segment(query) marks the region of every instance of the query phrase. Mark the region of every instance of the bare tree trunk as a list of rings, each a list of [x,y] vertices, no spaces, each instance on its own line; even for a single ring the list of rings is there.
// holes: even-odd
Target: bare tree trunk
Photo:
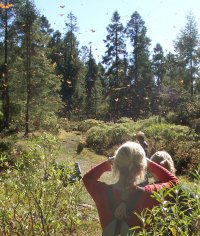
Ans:
[[[5,57],[4,62],[3,85],[3,116],[4,114],[3,123],[3,127],[5,128],[9,128],[10,112],[10,104],[9,93],[8,76],[8,18],[7,7],[5,10]],[[6,0],[5,5],[7,5],[7,0]]]
[[[29,117],[30,109],[30,102],[31,84],[31,47],[30,30],[31,26],[30,19],[31,21],[30,16],[29,7],[29,3],[27,0],[27,20],[26,41],[26,74],[27,90],[26,103],[25,120],[25,136],[28,136],[29,132],[29,125],[30,115]]]

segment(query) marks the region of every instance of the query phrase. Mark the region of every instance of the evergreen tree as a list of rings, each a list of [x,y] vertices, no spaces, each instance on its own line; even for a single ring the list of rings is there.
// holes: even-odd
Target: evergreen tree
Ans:
[[[10,37],[9,36],[10,30],[9,25],[14,15],[13,9],[13,1],[4,0],[1,5],[0,8],[0,29],[2,29],[3,29],[4,33],[1,30],[0,30],[0,34],[2,37],[2,32],[4,36],[3,42],[4,54],[4,61],[3,59],[0,65],[0,73],[1,85],[0,83],[2,98],[2,103],[3,119],[3,123],[2,128],[9,128],[10,124],[10,106],[9,85],[9,72],[8,74],[9,68],[9,64],[8,66],[9,60],[9,41]]]
[[[77,24],[77,20],[75,16],[71,13],[69,13],[68,16],[68,21],[66,24],[67,28],[67,32],[64,38],[64,54],[63,73],[62,71],[63,76],[62,89],[62,93],[63,101],[64,101],[66,105],[64,111],[64,113],[68,114],[69,119],[70,118],[70,114],[73,108],[73,104],[72,97],[76,87],[77,81],[79,77],[81,70],[82,65],[79,56],[78,43],[76,38],[75,33],[78,29]]]
[[[91,44],[90,46],[90,50],[89,59],[87,63],[87,71],[85,80],[86,88],[86,112],[87,118],[92,118],[96,117],[96,90],[95,83],[97,78],[98,72],[98,68],[94,58],[93,57],[91,49]]]
[[[64,39],[63,41],[61,33],[57,30],[58,31],[55,31],[51,37],[51,38],[48,44],[49,52],[49,58],[51,59],[56,71],[56,74],[63,77],[64,72]]]
[[[42,126],[56,114],[61,107],[61,100],[58,93],[60,88],[60,79],[55,74],[54,69],[51,63],[47,58],[48,52],[48,48],[47,46],[50,38],[48,34],[44,32],[44,27],[42,19],[38,14],[33,3],[29,1],[19,1],[16,11],[16,18],[14,23],[17,30],[18,38],[20,38],[17,43],[19,48],[19,52],[13,66],[13,80],[11,97],[20,108],[20,113],[18,118],[20,123],[22,122],[22,118],[25,117],[25,135],[28,135],[30,128],[38,128]]]
[[[120,103],[122,103],[123,99],[122,97],[121,99],[121,88],[124,83],[124,69],[123,58],[125,57],[126,53],[126,46],[124,38],[125,38],[124,32],[124,28],[121,22],[120,21],[120,17],[119,12],[115,11],[111,20],[111,24],[109,24],[107,28],[108,34],[105,41],[107,50],[103,59],[102,63],[106,65],[107,67],[107,73],[106,71],[107,78],[109,82],[109,112],[111,116],[111,119],[115,119],[114,120],[118,118],[120,114]]]
[[[158,91],[160,91],[165,70],[164,67],[164,55],[162,47],[160,44],[156,44],[155,48],[154,49],[153,57],[152,58],[152,62],[154,78],[156,82],[157,88],[158,86]]]
[[[131,17],[127,25],[126,30],[127,37],[130,39],[131,47],[133,48],[132,52],[130,56],[129,77],[130,83],[130,93],[132,96],[128,99],[131,99],[132,104],[130,110],[132,111],[131,114],[133,118],[137,118],[140,116],[145,116],[149,114],[152,97],[152,93],[153,79],[150,60],[149,57],[149,51],[150,39],[146,35],[147,30],[145,26],[145,22],[141,18],[138,12],[134,12]]]
[[[107,73],[110,78],[110,82],[109,82],[111,87],[117,87],[122,83],[120,74],[121,72],[122,60],[124,56],[126,53],[126,46],[124,40],[124,28],[121,22],[120,21],[120,17],[117,11],[115,11],[111,20],[111,24],[108,25],[107,29],[108,33],[109,33],[104,41],[106,43],[106,47],[107,49],[106,54],[103,58],[103,64],[107,65],[108,69]]]
[[[187,88],[190,92],[191,96],[193,96],[194,92],[194,84],[195,84],[198,71],[199,61],[198,54],[198,50],[200,45],[198,29],[197,28],[197,24],[192,14],[187,15],[187,21],[184,29],[180,31],[180,33],[177,38],[175,42],[175,47],[178,57],[181,68],[183,72],[183,79],[186,90]]]
[[[85,66],[86,64],[87,63],[89,59],[90,49],[86,46],[82,46],[81,49],[81,59],[84,64]]]

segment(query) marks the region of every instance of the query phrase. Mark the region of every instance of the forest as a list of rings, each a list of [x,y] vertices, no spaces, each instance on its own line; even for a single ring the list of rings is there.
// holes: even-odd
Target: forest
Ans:
[[[44,126],[50,122],[55,122],[57,117],[80,120],[90,118],[114,121],[122,117],[129,117],[135,120],[147,118],[154,115],[164,117],[174,123],[193,126],[198,130],[200,109],[199,95],[200,91],[199,66],[200,48],[199,35],[196,22],[192,14],[188,15],[186,24],[174,41],[175,54],[170,52],[164,55],[164,50],[160,44],[155,45],[153,55],[150,55],[149,47],[151,40],[146,36],[147,30],[145,23],[138,12],[133,12],[127,25],[123,26],[120,22],[120,16],[118,12],[114,12],[110,22],[107,27],[108,33],[105,37],[106,50],[101,62],[97,64],[92,51],[92,45],[79,46],[77,35],[78,27],[76,17],[72,12],[68,14],[65,34],[53,30],[45,16],[39,15],[33,1],[9,1],[7,7],[0,6],[0,22],[1,26],[0,39],[1,113],[1,130],[10,128],[15,129],[23,129],[28,134],[30,130]],[[129,44],[129,51],[126,50]]]
[[[80,45],[78,37],[79,28],[75,14],[71,12],[66,16],[66,29],[64,33],[52,28],[46,16],[40,14],[32,0],[5,0],[0,2],[0,186],[0,203],[3,207],[0,211],[0,220],[3,224],[0,228],[1,235],[99,235],[99,228],[92,204],[89,200],[80,183],[76,183],[76,188],[67,185],[60,176],[61,170],[55,168],[55,161],[61,163],[79,161],[84,172],[88,171],[88,166],[98,163],[113,153],[114,149],[120,144],[128,140],[134,140],[136,131],[144,131],[150,146],[150,156],[157,150],[165,149],[171,153],[175,161],[177,172],[194,190],[199,189],[200,133],[200,40],[197,23],[192,13],[188,14],[185,25],[174,40],[174,51],[166,54],[161,44],[157,43],[150,54],[151,39],[147,35],[148,30],[139,12],[133,11],[127,24],[123,26],[119,11],[114,12],[106,28],[107,32],[104,41],[106,50],[100,62],[95,59],[92,44],[86,45]],[[199,220],[199,206],[192,217]],[[195,222],[195,229],[192,235],[196,235],[199,223]],[[175,229],[173,224],[176,220],[177,214],[172,219],[172,233]],[[189,218],[185,219],[180,225],[190,222]],[[159,236],[162,229],[155,229]],[[25,217],[24,222],[20,222],[21,217]],[[66,177],[70,174],[67,168]],[[190,173],[196,169],[195,175]],[[171,234],[175,235],[187,235],[187,234]],[[63,196],[68,196],[67,201]],[[193,186],[197,179],[197,185]],[[65,155],[69,156],[66,161]],[[194,205],[200,203],[196,201]]]

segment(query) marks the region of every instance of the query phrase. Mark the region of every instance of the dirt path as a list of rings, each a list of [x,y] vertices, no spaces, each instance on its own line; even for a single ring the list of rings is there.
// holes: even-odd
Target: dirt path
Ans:
[[[93,166],[105,160],[105,156],[95,154],[93,151],[87,148],[84,148],[80,154],[77,154],[76,149],[77,151],[77,146],[80,141],[80,140],[84,140],[82,133],[78,132],[67,132],[63,130],[59,132],[58,139],[60,142],[60,155],[57,159],[58,162],[64,162],[70,158],[70,160],[74,161],[78,161],[79,163],[83,174],[87,171]]]
[[[80,165],[81,171],[82,176],[93,167],[98,164],[106,160],[107,159],[106,157],[102,155],[98,155],[92,150],[88,148],[84,148],[80,154],[77,154],[76,149],[77,151],[77,146],[80,140],[84,140],[82,133],[78,132],[67,132],[63,130],[62,130],[58,136],[58,138],[60,142],[61,148],[60,146],[61,152],[59,153],[61,153],[57,159],[57,161],[63,163],[67,161],[69,159],[74,162],[78,161]],[[115,178],[113,178],[113,176],[112,172],[105,172],[101,178],[101,180],[106,182],[107,183],[111,183],[115,182]]]

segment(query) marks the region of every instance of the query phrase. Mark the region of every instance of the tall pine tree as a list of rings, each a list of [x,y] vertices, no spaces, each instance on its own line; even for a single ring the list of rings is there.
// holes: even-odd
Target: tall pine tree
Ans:
[[[133,118],[143,117],[150,114],[150,109],[152,97],[152,93],[153,79],[150,60],[149,58],[149,54],[150,39],[146,36],[147,30],[145,23],[142,19],[138,12],[134,12],[131,17],[131,18],[127,24],[126,31],[127,36],[130,40],[130,43],[132,48],[132,52],[130,56],[129,76],[130,80],[130,95],[133,95],[128,99],[131,99],[130,103],[131,105],[131,114]]]
[[[68,22],[66,23],[67,31],[67,32],[64,38],[64,51],[63,53],[64,55],[63,70],[62,75],[63,73],[62,90],[61,89],[63,100],[66,105],[65,104],[64,114],[68,115],[68,119],[69,118],[73,108],[73,102],[72,98],[75,91],[76,86],[81,70],[82,65],[80,60],[79,57],[78,42],[75,35],[78,29],[77,24],[77,18],[70,12],[68,15]]]
[[[4,59],[1,63],[0,68],[0,73],[1,85],[0,83],[2,98],[2,103],[3,123],[2,128],[6,128],[8,129],[10,125],[10,106],[9,85],[9,59],[10,61],[9,52],[9,44],[10,34],[9,36],[10,30],[10,22],[11,22],[14,15],[13,8],[13,1],[4,0],[0,6],[0,28],[3,29],[3,32],[1,30],[0,34],[3,33],[3,42],[4,54]]]
[[[25,131],[26,136],[34,128],[42,127],[48,123],[57,113],[61,107],[61,100],[59,95],[60,85],[60,78],[56,76],[52,62],[46,57],[49,55],[47,46],[51,36],[46,32],[44,32],[44,22],[37,12],[34,5],[31,1],[23,1],[19,1],[16,11],[16,18],[13,23],[15,26],[18,38],[16,42],[16,47],[18,47],[18,54],[16,59],[13,63],[13,80],[11,97],[19,107],[19,123],[22,123],[22,119],[24,119]]]
[[[180,31],[180,32],[175,42],[175,47],[178,57],[181,66],[184,73],[184,77],[183,77],[185,88],[189,90],[191,95],[192,96],[193,96],[195,92],[194,87],[199,67],[198,48],[199,50],[200,44],[199,33],[197,28],[197,24],[193,15],[189,14],[187,17],[187,21],[184,29]]]
[[[123,99],[121,87],[123,86],[124,82],[124,67],[123,58],[125,57],[126,53],[126,49],[124,29],[123,25],[120,21],[120,16],[119,14],[116,10],[113,14],[111,21],[107,28],[108,34],[106,37],[106,40],[104,40],[107,49],[103,58],[103,59],[102,63],[106,65],[106,74],[108,81],[109,86],[108,90],[109,96],[108,95],[109,101],[109,112],[111,116],[111,119],[117,119],[120,115],[120,104],[122,104]]]
[[[85,80],[86,88],[86,112],[87,118],[95,118],[96,116],[96,89],[95,84],[97,79],[98,73],[98,67],[92,54],[91,44],[90,46],[90,50],[89,59],[87,63],[87,71]]]

